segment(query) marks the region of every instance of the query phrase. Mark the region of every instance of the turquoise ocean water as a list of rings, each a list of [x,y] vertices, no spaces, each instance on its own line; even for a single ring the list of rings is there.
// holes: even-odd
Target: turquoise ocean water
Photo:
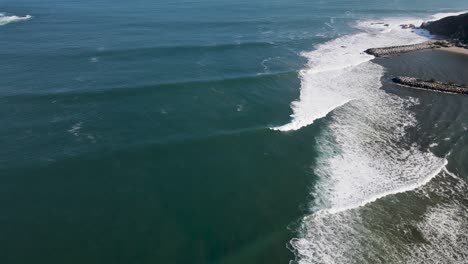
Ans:
[[[361,51],[369,47],[421,42],[426,39],[426,33],[400,30],[399,24],[433,19],[468,10],[468,1],[274,0],[115,1],[1,0],[0,5],[0,238],[1,263],[284,263],[466,263],[468,259],[468,202],[466,180],[468,176],[468,106],[466,97],[404,89],[388,82],[393,75],[413,75],[468,83],[468,57],[440,52],[424,52],[373,61]]]

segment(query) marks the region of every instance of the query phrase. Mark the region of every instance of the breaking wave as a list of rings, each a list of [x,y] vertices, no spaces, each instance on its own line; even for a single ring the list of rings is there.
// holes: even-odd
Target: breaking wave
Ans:
[[[423,31],[414,31],[400,28],[400,24],[421,24],[423,20],[413,18],[405,19],[388,18],[377,21],[358,21],[355,26],[362,31],[353,35],[345,36],[317,46],[315,51],[302,54],[309,59],[308,67],[300,73],[301,83],[300,99],[292,103],[293,115],[290,123],[273,129],[283,131],[297,130],[333,112],[326,121],[326,127],[317,140],[320,154],[313,171],[320,177],[312,192],[314,199],[310,206],[311,214],[303,218],[297,237],[289,243],[298,263],[386,263],[381,258],[383,252],[397,243],[393,263],[413,263],[397,253],[401,250],[409,250],[409,246],[395,238],[390,232],[385,238],[385,226],[376,226],[382,237],[377,236],[373,229],[369,227],[383,215],[391,219],[393,212],[374,204],[387,203],[388,197],[409,193],[422,188],[444,172],[448,161],[420,148],[417,144],[408,141],[405,136],[407,129],[416,125],[416,119],[410,107],[419,104],[418,99],[409,97],[404,98],[390,94],[380,89],[385,69],[371,61],[374,57],[363,53],[367,48],[419,43],[431,37]],[[439,13],[433,17],[442,17]],[[365,210],[371,206],[373,210]]]
[[[384,73],[383,69],[370,68],[374,64],[370,61],[375,57],[363,52],[368,48],[419,43],[429,39],[423,34],[417,34],[406,29],[402,29],[399,25],[403,23],[412,24],[421,24],[424,20],[412,19],[386,19],[379,21],[360,21],[354,26],[364,32],[352,35],[344,36],[323,44],[318,45],[314,51],[301,53],[308,59],[308,67],[300,72],[301,86],[299,99],[291,104],[293,112],[291,122],[285,125],[273,128],[282,131],[296,130],[311,124],[317,119],[324,117],[333,110],[353,100],[360,99],[367,95],[360,92],[371,90],[380,88],[380,79]]]
[[[2,26],[11,23],[23,21],[28,20],[32,18],[33,17],[29,15],[23,16],[7,15],[3,13],[0,13],[0,26]]]

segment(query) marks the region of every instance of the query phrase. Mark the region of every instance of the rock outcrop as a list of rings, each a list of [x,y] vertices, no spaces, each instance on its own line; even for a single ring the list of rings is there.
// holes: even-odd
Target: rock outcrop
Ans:
[[[455,84],[439,82],[434,80],[421,80],[416,78],[410,77],[396,77],[392,79],[392,81],[399,84],[412,87],[443,92],[457,93],[464,94],[468,94],[468,87],[464,87],[460,85],[455,85]]]
[[[447,37],[453,39],[458,39],[463,42],[468,43],[468,13],[457,16],[453,16],[444,18],[437,21],[426,22],[421,25],[421,28],[423,28],[435,35],[439,35]]]

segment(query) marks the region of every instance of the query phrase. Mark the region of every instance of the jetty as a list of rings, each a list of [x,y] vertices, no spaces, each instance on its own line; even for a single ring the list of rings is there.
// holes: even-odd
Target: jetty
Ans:
[[[400,76],[401,77],[396,77],[391,80],[398,84],[411,87],[422,89],[444,92],[463,94],[468,94],[468,85],[459,85],[455,84],[436,81],[432,79],[430,80],[424,80],[412,77]]]
[[[396,46],[366,49],[365,53],[378,57],[410,52],[421,50],[443,48],[454,50],[463,51],[463,49],[468,49],[468,13],[467,13],[456,16],[451,16],[443,18],[437,21],[424,22],[419,28],[412,24],[403,24],[399,26],[404,29],[423,29],[427,30],[432,34],[438,36],[438,40],[430,40],[419,44]]]
[[[449,44],[444,41],[428,41],[418,44],[409,45],[393,46],[380,48],[376,48],[366,49],[365,53],[378,57],[410,52],[421,50],[441,48],[442,47],[447,47]]]

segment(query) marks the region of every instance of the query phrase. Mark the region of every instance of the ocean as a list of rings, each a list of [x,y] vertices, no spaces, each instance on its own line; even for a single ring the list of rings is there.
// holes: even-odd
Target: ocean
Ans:
[[[2,263],[198,263],[468,263],[468,97],[407,88],[392,84],[391,79],[399,74],[468,84],[468,56],[440,51],[427,51],[376,59],[362,52],[368,48],[417,43],[429,39],[428,32],[399,28],[402,23],[418,24],[468,10],[468,1],[273,0],[168,1],[6,0],[0,1],[0,257]]]

